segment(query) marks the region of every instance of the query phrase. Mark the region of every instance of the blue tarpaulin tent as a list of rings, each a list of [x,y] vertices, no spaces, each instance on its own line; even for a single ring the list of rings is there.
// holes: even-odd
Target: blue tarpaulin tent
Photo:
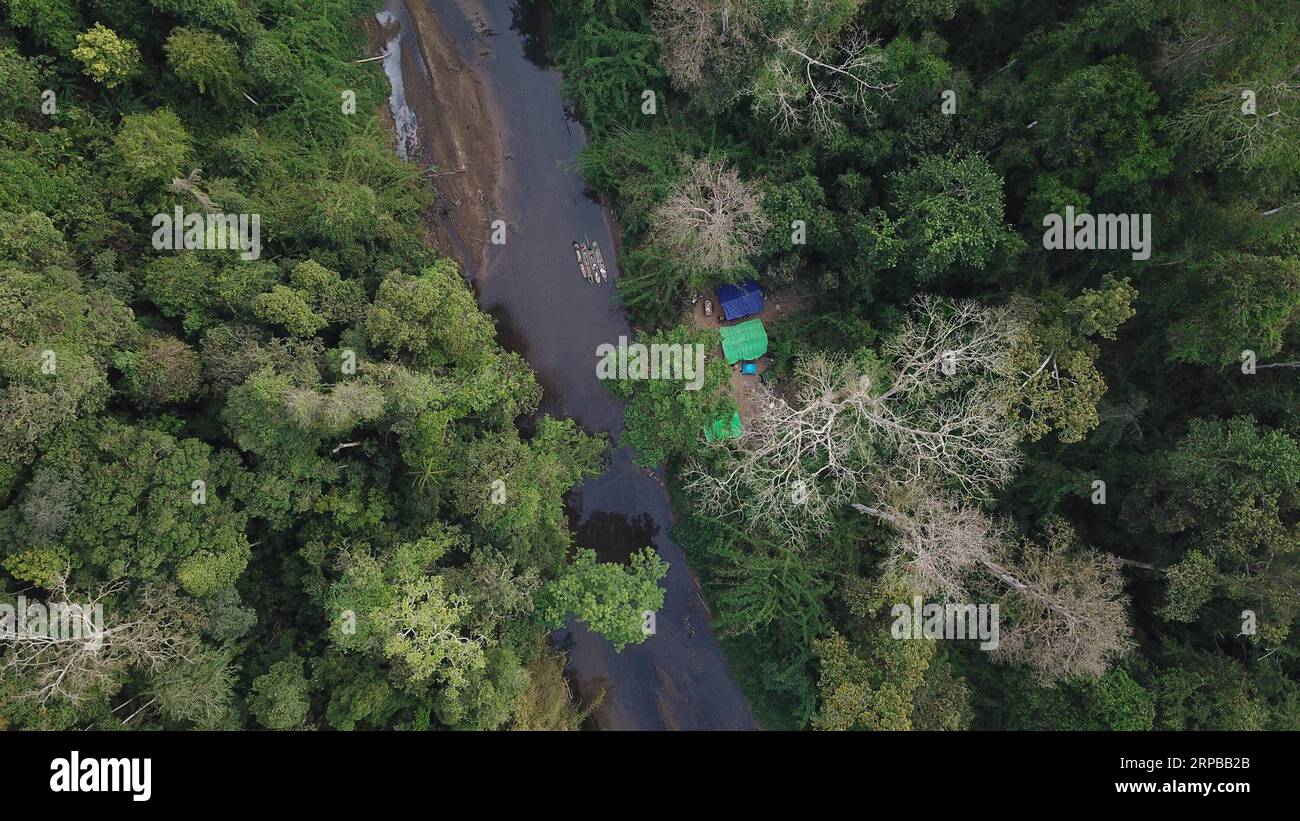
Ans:
[[[752,280],[745,280],[738,286],[729,284],[718,286],[716,292],[723,314],[724,320],[729,321],[738,319],[761,312],[764,307],[764,301],[762,293],[757,283]]]

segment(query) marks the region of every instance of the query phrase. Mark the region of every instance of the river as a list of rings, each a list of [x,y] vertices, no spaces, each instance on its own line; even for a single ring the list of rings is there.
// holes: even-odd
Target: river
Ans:
[[[492,199],[492,217],[507,224],[504,245],[482,244],[482,262],[472,274],[481,306],[496,319],[501,344],[527,358],[544,390],[541,412],[573,419],[590,433],[607,432],[615,442],[622,431],[623,407],[596,378],[596,347],[632,334],[625,314],[617,302],[612,284],[589,285],[578,273],[571,241],[598,241],[613,279],[617,277],[610,217],[585,187],[574,162],[587,141],[583,126],[566,115],[560,77],[545,57],[543,9],[533,0],[427,0],[444,32],[479,81],[487,110],[499,132],[501,165]],[[625,560],[632,551],[651,544],[671,567],[664,581],[666,603],[656,617],[656,632],[646,642],[615,653],[609,642],[573,622],[553,638],[569,651],[571,681],[584,702],[603,690],[606,695],[588,725],[600,729],[756,729],[751,709],[733,678],[710,625],[709,614],[680,548],[667,537],[673,516],[661,473],[651,474],[634,465],[629,447],[612,447],[606,471],[572,491],[566,503],[576,545],[594,549],[603,560]],[[403,83],[405,95],[419,94],[415,76]],[[427,111],[415,99],[409,108]],[[393,79],[396,62],[385,68]]]

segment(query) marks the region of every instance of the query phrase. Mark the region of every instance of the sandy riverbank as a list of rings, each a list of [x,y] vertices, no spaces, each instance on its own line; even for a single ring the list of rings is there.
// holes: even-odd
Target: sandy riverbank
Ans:
[[[389,0],[385,8],[386,25],[374,18],[367,22],[373,54],[380,55],[392,39],[400,36],[401,72],[405,87],[405,101],[416,117],[415,145],[410,150],[410,160],[426,168],[426,176],[437,194],[437,208],[424,219],[431,243],[442,252],[456,259],[471,278],[481,267],[496,208],[493,199],[503,158],[500,137],[491,117],[486,88],[447,37],[431,8],[421,0]],[[392,113],[386,105],[382,117],[390,126],[394,125]]]

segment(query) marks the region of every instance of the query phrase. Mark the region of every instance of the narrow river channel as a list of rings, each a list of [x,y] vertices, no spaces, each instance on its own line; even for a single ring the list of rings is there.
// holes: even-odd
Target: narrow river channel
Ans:
[[[506,222],[506,243],[485,246],[480,269],[472,272],[481,306],[496,318],[501,344],[527,358],[545,391],[541,410],[553,416],[574,418],[588,432],[607,432],[616,443],[621,434],[623,408],[596,378],[596,347],[632,335],[625,315],[616,300],[612,284],[591,286],[578,274],[572,241],[599,241],[612,279],[617,277],[611,224],[603,207],[585,189],[575,162],[587,139],[581,125],[567,116],[558,73],[547,62],[544,45],[544,14],[535,0],[414,0],[429,3],[444,33],[482,85],[486,107],[500,136],[501,169],[497,178],[492,217]],[[569,651],[571,679],[585,702],[604,689],[605,697],[589,724],[600,729],[755,729],[751,710],[732,677],[710,624],[708,613],[680,548],[667,537],[673,514],[661,478],[634,465],[629,448],[613,448],[606,471],[575,490],[569,500],[570,525],[578,545],[596,550],[603,560],[623,560],[634,550],[651,544],[669,565],[665,605],[656,618],[656,633],[643,644],[615,653],[608,642],[574,622],[554,638]],[[419,84],[408,80],[403,93],[413,95]],[[404,24],[403,41],[416,35]],[[411,100],[414,111],[428,110]]]

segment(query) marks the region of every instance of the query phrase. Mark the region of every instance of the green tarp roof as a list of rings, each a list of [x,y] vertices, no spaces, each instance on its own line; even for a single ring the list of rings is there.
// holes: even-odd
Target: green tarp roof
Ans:
[[[740,438],[743,433],[739,411],[734,413],[729,420],[724,417],[716,420],[710,425],[705,427],[704,431],[706,439],[711,442],[734,438]]]
[[[720,328],[723,350],[727,363],[734,363],[741,360],[755,360],[766,354],[768,347],[768,338],[761,319],[752,319],[734,325]]]

